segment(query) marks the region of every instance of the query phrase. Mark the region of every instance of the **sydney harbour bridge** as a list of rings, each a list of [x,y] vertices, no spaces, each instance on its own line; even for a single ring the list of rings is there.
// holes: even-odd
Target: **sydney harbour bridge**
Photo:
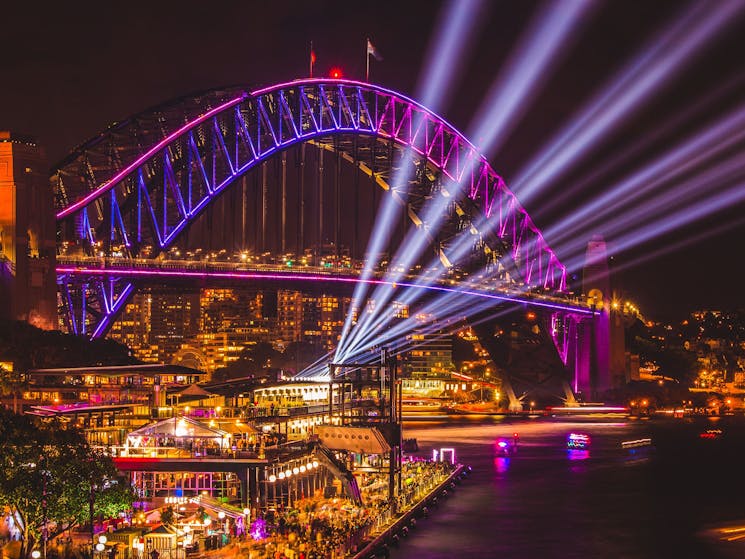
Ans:
[[[351,294],[353,304],[333,360],[357,362],[425,324],[394,325],[384,310],[394,300],[402,299],[439,324],[461,319],[473,327],[501,371],[512,408],[520,407],[520,396],[544,389],[571,403],[578,392],[591,396],[608,387],[602,357],[606,352],[599,311],[567,288],[567,271],[528,214],[484,156],[448,122],[408,97],[373,84],[337,79],[304,79],[255,90],[233,87],[183,97],[118,122],[80,146],[53,170],[57,228],[57,280],[61,315],[69,332],[94,337],[104,336],[133,293],[147,285],[189,281],[316,286]],[[519,341],[494,334],[507,328],[526,331]]]

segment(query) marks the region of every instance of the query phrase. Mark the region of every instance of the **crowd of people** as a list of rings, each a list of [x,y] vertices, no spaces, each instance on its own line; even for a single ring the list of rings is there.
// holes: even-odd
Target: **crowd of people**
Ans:
[[[388,473],[361,473],[358,477],[362,494],[362,504],[356,504],[347,498],[335,497],[324,498],[320,493],[294,502],[291,507],[279,505],[266,511],[258,520],[261,530],[250,529],[226,546],[201,553],[215,559],[240,556],[249,559],[317,559],[324,558],[339,559],[351,556],[369,541],[386,530],[399,514],[404,513],[423,499],[452,473],[454,466],[445,462],[435,462],[415,458],[403,461],[401,469],[401,485],[394,504],[389,501]],[[49,542],[47,557],[63,559],[92,559],[90,545],[59,538]],[[102,552],[101,559],[107,559]]]
[[[417,503],[452,473],[453,465],[442,462],[434,462],[415,459],[402,463],[402,490],[398,495],[395,514],[387,497],[387,482],[382,474],[366,476],[367,483],[361,486],[364,505],[358,506],[343,498],[321,498],[313,497],[295,502],[292,507],[268,511],[263,518],[266,528],[265,537],[255,538],[250,536],[238,544],[238,550],[230,550],[250,559],[318,559],[323,558],[340,559],[354,554],[363,544],[384,531],[390,523]]]

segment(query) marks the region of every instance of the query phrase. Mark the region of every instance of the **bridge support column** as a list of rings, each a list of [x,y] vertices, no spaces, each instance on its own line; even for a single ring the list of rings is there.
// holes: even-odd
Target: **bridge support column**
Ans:
[[[592,393],[593,399],[597,399],[602,398],[604,393],[611,388],[610,367],[610,317],[606,306],[602,311],[596,315],[593,321],[593,338],[592,342],[593,362],[593,376],[594,384]]]
[[[580,397],[590,395],[591,391],[591,342],[592,332],[586,320],[578,320],[573,317],[569,317],[567,328],[568,328],[567,360],[566,365],[571,374],[572,380],[572,388],[575,394]]]
[[[569,383],[569,375],[545,324],[540,321],[535,312],[527,312],[521,305],[510,309],[498,309],[498,312],[490,311],[491,317],[482,314],[469,317],[469,323],[494,362],[501,372],[502,389],[508,400],[509,410],[514,412],[523,411],[528,402],[534,402],[536,407],[551,405],[559,405],[573,400],[573,396]]]
[[[586,401],[599,399],[611,386],[609,368],[609,318],[607,312],[602,311],[591,319],[583,320],[570,320],[568,327],[569,340],[566,367],[572,374],[574,392]]]
[[[512,386],[508,376],[505,376],[502,380],[502,390],[507,394],[508,400],[508,408],[511,413],[518,413],[523,411],[523,404],[522,400],[517,397]]]

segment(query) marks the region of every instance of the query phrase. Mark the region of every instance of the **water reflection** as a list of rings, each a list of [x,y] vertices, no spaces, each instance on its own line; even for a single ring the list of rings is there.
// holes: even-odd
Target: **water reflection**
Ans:
[[[506,457],[498,456],[494,460],[495,467],[497,474],[505,474],[509,470],[510,464],[511,459]]]
[[[569,461],[585,460],[590,458],[590,451],[585,449],[568,449],[567,452]]]
[[[727,556],[697,538],[698,531],[721,519],[735,526],[743,525],[742,497],[745,493],[745,452],[745,417],[721,418],[716,424],[703,417],[689,422],[674,420],[630,421],[626,423],[525,421],[497,424],[452,418],[442,424],[406,425],[406,436],[417,438],[421,456],[431,456],[431,448],[455,447],[460,461],[473,466],[473,472],[451,497],[440,502],[435,512],[389,552],[396,559],[489,559],[495,557],[529,559],[573,559],[629,557],[634,559],[742,557],[735,548]],[[509,437],[517,429],[520,434],[519,453],[508,456],[496,452],[495,440]],[[573,432],[591,436],[592,448],[567,451],[567,435]],[[701,439],[699,433],[718,428],[724,433],[718,440]],[[624,448],[622,442],[652,440],[654,445]]]

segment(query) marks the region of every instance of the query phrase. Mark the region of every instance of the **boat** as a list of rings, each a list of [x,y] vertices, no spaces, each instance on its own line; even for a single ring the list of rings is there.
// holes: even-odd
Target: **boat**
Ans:
[[[402,413],[407,415],[413,413],[435,413],[444,411],[444,401],[433,398],[422,398],[414,399],[404,398],[402,401]]]

